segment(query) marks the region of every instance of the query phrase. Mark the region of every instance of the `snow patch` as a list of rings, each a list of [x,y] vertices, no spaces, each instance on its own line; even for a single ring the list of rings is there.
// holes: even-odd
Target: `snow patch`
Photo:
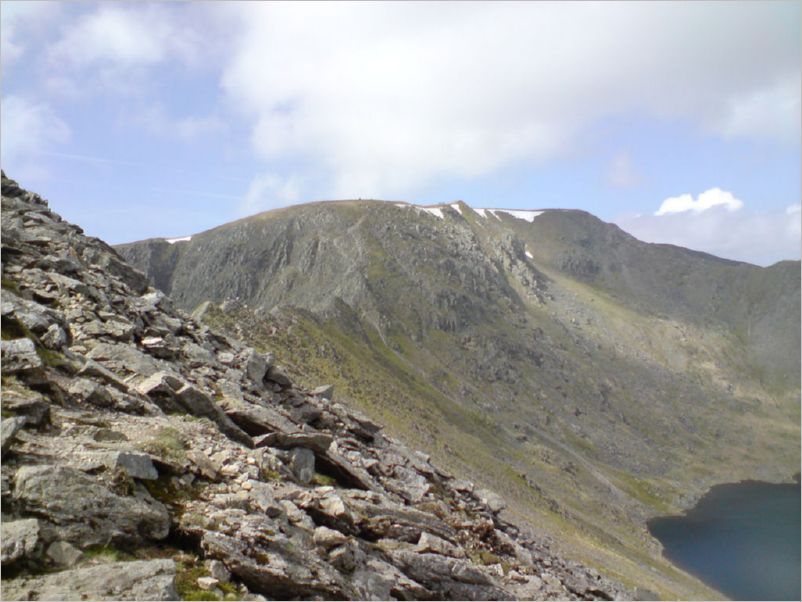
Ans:
[[[543,211],[521,210],[497,210],[511,215],[517,219],[525,220],[531,223],[537,217],[543,213]]]
[[[533,259],[533,255],[527,250],[526,249],[525,254],[529,259]]]
[[[174,244],[178,242],[190,241],[192,237],[193,236],[186,236],[184,237],[175,238],[169,239],[165,239],[167,243],[172,244]]]
[[[460,206],[459,203],[454,203],[449,206],[452,208],[456,211],[461,215],[462,215],[462,211]]]
[[[443,219],[443,213],[441,208],[419,207],[418,209],[426,212],[440,219]]]
[[[473,210],[482,217],[487,218],[489,214],[498,219],[501,219],[498,213],[506,213],[517,219],[533,222],[536,217],[544,213],[544,211],[524,210],[492,209],[479,208]]]

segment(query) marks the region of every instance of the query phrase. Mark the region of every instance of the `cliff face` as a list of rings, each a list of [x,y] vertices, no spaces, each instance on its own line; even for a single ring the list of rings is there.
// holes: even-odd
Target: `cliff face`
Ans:
[[[430,454],[443,466],[501,492],[516,518],[531,523],[581,559],[669,597],[701,597],[699,585],[667,564],[644,527],[646,517],[680,511],[714,483],[753,478],[776,480],[790,477],[799,467],[799,262],[784,262],[765,269],[687,250],[642,242],[582,211],[509,212],[473,209],[462,203],[425,208],[378,201],[342,201],[290,207],[227,224],[174,244],[158,240],[119,246],[120,253],[143,270],[187,312],[202,306],[196,317],[264,351],[272,351],[299,383],[334,382],[340,395],[404,441]]]
[[[270,353],[260,353],[191,319],[105,244],[60,219],[41,198],[2,176],[2,418],[3,597],[7,599],[279,599],[296,598],[377,599],[582,599],[630,597],[634,594],[586,567],[555,554],[546,541],[529,537],[507,519],[504,499],[446,471],[421,452],[411,451],[369,418],[337,401],[329,386],[310,390],[295,385]]]

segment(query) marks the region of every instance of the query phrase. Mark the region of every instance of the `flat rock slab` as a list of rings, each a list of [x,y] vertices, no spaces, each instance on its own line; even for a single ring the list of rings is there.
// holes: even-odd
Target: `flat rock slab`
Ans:
[[[42,465],[38,466],[24,466],[18,470],[15,479],[14,497],[21,509],[35,514],[44,520],[49,535],[81,547],[96,545],[105,545],[110,542],[135,543],[144,540],[160,540],[167,536],[170,523],[169,515],[165,506],[148,495],[119,496],[109,490],[96,480],[74,468]]]
[[[2,564],[13,562],[19,559],[30,555],[34,550],[39,540],[39,524],[37,519],[24,519],[22,520],[4,522],[2,528]]]
[[[43,365],[42,361],[36,352],[36,348],[32,340],[25,338],[5,341],[0,344],[2,351],[2,358],[3,372],[7,374],[12,374],[31,371],[41,369]]]
[[[319,454],[325,454],[334,439],[332,436],[326,433],[291,433],[276,432],[269,433],[254,440],[256,447],[268,446],[277,448],[288,449],[299,447],[307,448]]]
[[[76,569],[29,579],[16,579],[3,582],[3,598],[10,600],[61,600],[68,601],[93,600],[179,600],[175,585],[175,565],[172,560],[160,559],[105,564],[88,568]]]

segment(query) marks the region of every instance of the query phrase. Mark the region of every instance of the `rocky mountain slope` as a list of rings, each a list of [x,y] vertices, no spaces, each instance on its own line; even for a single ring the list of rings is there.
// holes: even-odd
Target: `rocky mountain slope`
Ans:
[[[559,210],[538,212],[474,210],[462,203],[427,208],[377,201],[344,201],[304,205],[263,213],[173,243],[154,239],[117,248],[180,307],[262,351],[272,350],[298,383],[334,382],[340,395],[404,441],[426,451],[443,466],[499,491],[509,503],[508,516],[549,536],[561,548],[632,586],[641,585],[669,598],[714,595],[661,558],[659,544],[645,531],[645,519],[685,508],[714,483],[751,478],[785,480],[799,470],[799,322],[800,296],[799,261],[761,268],[675,247],[645,244],[584,212]]]
[[[2,176],[2,599],[102,599],[597,599],[630,598],[635,594],[586,567],[555,554],[545,539],[534,539],[503,517],[504,499],[455,476],[387,434],[381,425],[339,402],[327,385],[311,390],[294,385],[271,354],[260,353],[191,319],[102,241],[84,236],[81,229],[60,219],[40,197]]]

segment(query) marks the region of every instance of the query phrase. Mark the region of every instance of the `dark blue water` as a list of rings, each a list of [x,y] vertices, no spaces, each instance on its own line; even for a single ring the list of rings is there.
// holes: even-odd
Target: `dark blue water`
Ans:
[[[649,531],[664,545],[664,555],[675,564],[735,600],[800,600],[800,483],[778,485],[753,481],[715,486],[685,516],[656,518],[648,522]]]

